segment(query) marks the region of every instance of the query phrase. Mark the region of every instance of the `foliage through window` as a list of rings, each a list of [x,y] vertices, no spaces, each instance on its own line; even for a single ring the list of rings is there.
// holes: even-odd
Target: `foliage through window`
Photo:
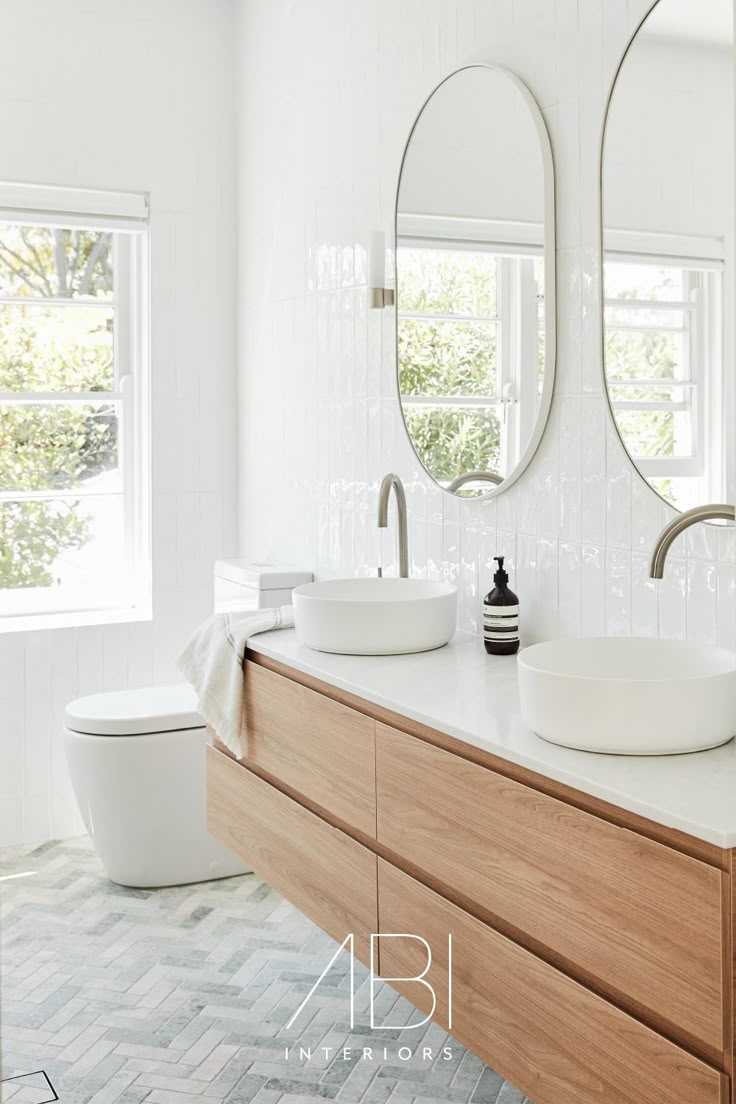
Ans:
[[[144,566],[146,537],[141,407],[143,229],[119,230],[116,225],[64,225],[4,220],[0,213],[0,611],[4,618],[105,608],[133,608],[141,602],[141,572]]]
[[[704,362],[709,339],[714,349],[720,340],[708,332],[713,315],[709,301],[717,273],[652,258],[651,262],[607,258],[605,267],[606,369],[609,394],[620,432],[632,457],[657,489],[669,501],[681,503],[688,490],[683,484],[704,478],[706,465],[704,420],[709,410],[708,377],[717,370],[713,363],[706,373]]]
[[[523,372],[535,377],[531,391],[539,398],[543,368],[543,259],[486,249],[470,250],[450,241],[420,246],[400,241],[398,321],[399,386],[407,428],[422,465],[444,486],[463,473],[480,469],[503,476],[517,464],[524,439],[519,407]],[[535,341],[525,343],[514,339],[514,332],[523,328],[514,322],[525,312],[533,312]],[[469,496],[479,492],[469,487],[459,492]]]

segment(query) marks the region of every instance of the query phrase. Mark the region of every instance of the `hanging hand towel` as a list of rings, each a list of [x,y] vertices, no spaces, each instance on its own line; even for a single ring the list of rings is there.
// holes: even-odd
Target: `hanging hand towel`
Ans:
[[[280,607],[262,609],[254,611],[216,614],[206,620],[191,637],[177,661],[178,668],[194,688],[198,696],[198,708],[221,742],[239,759],[244,755],[240,736],[243,701],[243,657],[248,638],[263,631],[294,626],[293,606],[285,605]]]

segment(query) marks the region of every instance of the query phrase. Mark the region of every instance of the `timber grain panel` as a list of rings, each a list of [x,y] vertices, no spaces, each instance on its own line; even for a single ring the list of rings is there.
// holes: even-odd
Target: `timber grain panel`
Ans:
[[[374,853],[316,816],[249,771],[246,767],[212,747],[207,747],[207,827],[210,834],[253,867],[254,871],[337,941],[342,942],[348,934],[355,933],[355,953],[364,963],[369,961],[370,935],[377,931],[377,859]]]
[[[433,962],[426,976],[438,996],[433,1018],[537,1104],[708,1104],[724,1104],[729,1078],[634,1019],[379,858],[379,919],[382,933],[414,933],[429,942]],[[426,949],[416,939],[381,939],[381,976],[390,979],[418,977],[427,965]],[[428,988],[415,981],[389,982],[426,1013],[430,1013],[432,998]],[[452,1024],[448,1023],[448,933],[452,933]]]
[[[265,668],[246,660],[244,668],[244,741],[247,763],[281,781],[313,802],[327,809],[337,818],[368,836],[375,838],[376,819],[375,800],[375,722],[365,715]]]
[[[685,1043],[699,1042],[707,1057],[721,1056],[731,1042],[723,1037],[726,1012],[722,968],[726,926],[722,872],[695,859],[605,821],[382,724],[377,725],[378,843],[403,863],[425,873],[448,896],[520,937],[556,964]]]
[[[569,786],[457,738],[448,735],[341,689],[253,650],[247,650],[247,663],[276,673],[352,710],[450,752],[458,757],[485,767],[557,799],[690,855],[730,873],[729,852],[709,842],[643,817],[621,807]]]

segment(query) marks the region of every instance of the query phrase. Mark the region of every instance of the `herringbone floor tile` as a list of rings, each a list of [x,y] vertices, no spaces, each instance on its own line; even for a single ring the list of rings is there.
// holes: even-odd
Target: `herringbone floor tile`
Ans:
[[[356,1026],[351,1030],[348,961],[338,960],[291,1029],[287,1025],[334,952],[336,945],[254,874],[192,886],[147,891],[125,889],[108,882],[86,837],[0,853],[0,917],[2,925],[2,1055],[4,1102],[40,1104],[49,1098],[40,1069],[47,1073],[63,1104],[305,1104],[328,1100],[348,1104],[524,1104],[522,1095],[433,1024],[412,1036],[412,1059],[397,1058],[399,1030],[369,1030],[367,971],[356,970]],[[377,994],[376,1017],[398,1025],[418,1014],[385,985]],[[438,1058],[446,1044],[452,1047],[452,1060]],[[371,1047],[375,1059],[362,1059],[363,1047]],[[421,1060],[423,1047],[430,1048],[434,1060]],[[300,1059],[299,1048],[311,1049],[311,1059]],[[344,1047],[352,1048],[350,1061],[343,1058]]]

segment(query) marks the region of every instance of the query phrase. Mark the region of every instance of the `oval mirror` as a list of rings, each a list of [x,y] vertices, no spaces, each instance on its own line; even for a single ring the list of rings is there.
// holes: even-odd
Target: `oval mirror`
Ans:
[[[465,497],[492,494],[514,481],[529,462],[541,438],[551,402],[555,362],[554,243],[554,188],[551,152],[542,116],[527,88],[509,72],[492,66],[474,65],[457,71],[440,84],[425,104],[411,132],[402,163],[396,205],[396,249],[398,388],[405,426],[417,456],[429,475],[444,489]]]
[[[602,209],[605,378],[612,412],[625,448],[642,476],[667,502],[682,510],[704,503],[735,501],[736,437],[734,430],[734,177],[733,0],[659,0],[641,25],[621,63],[609,102],[602,155]]]

